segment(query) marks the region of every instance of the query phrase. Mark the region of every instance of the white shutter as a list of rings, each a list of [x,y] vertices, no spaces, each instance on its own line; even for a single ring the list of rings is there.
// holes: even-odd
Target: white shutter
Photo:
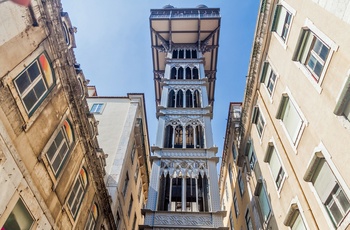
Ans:
[[[278,176],[279,170],[280,170],[281,166],[279,159],[276,152],[275,148],[272,149],[274,150],[272,150],[269,162],[270,168],[274,179],[275,181]]]
[[[328,165],[325,161],[326,160],[322,160],[319,164],[317,168],[312,181],[315,188],[322,202],[325,203],[327,199],[332,192],[337,182],[337,181],[333,173]]]
[[[297,138],[303,121],[302,120],[300,116],[294,106],[291,102],[292,101],[288,100],[282,119],[285,127],[293,142],[294,143],[295,143]]]
[[[277,32],[279,36],[282,36],[282,32],[284,27],[285,21],[285,20],[287,13],[286,9],[283,7],[281,7],[279,16],[277,25],[276,29],[276,33]]]

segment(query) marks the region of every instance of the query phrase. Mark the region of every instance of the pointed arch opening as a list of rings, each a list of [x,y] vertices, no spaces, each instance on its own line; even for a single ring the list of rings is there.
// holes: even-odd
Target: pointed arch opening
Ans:
[[[198,58],[197,57],[197,52],[194,48],[194,50],[192,50],[192,59]]]
[[[174,142],[174,148],[182,148],[183,146],[183,127],[181,125],[177,125],[175,129]]]
[[[186,128],[186,148],[194,148],[194,130],[192,126],[191,125],[187,125]]]
[[[158,210],[161,211],[168,211],[169,207],[170,195],[170,177],[168,173],[165,177],[164,174],[163,174],[160,179],[158,201]]]
[[[176,107],[178,108],[182,108],[183,106],[183,91],[181,90],[180,89],[177,93],[176,103]]]
[[[204,148],[204,131],[202,126],[201,125],[197,125],[195,129],[196,131],[195,136],[196,134],[196,148]]]
[[[169,92],[168,99],[168,103],[167,107],[175,107],[175,94],[174,90],[170,90]]]
[[[197,67],[194,67],[192,71],[193,71],[193,79],[199,79],[199,72]]]
[[[186,67],[185,72],[185,78],[187,79],[191,79],[191,72],[192,72],[190,67]]]
[[[186,108],[191,108],[193,107],[192,92],[189,90],[187,90],[186,93]]]
[[[173,146],[173,127],[171,125],[167,125],[169,126],[166,126],[164,136],[164,148],[172,148]]]
[[[173,50],[172,57],[173,59],[177,59],[178,57],[178,50]]]
[[[178,73],[177,77],[178,75],[177,79],[183,79],[184,75],[184,71],[183,67],[179,67],[178,69]]]
[[[201,107],[201,101],[200,94],[198,90],[195,90],[194,93],[194,98],[193,100],[195,109],[196,108]]]
[[[173,67],[171,68],[170,79],[176,79],[176,71],[177,73],[176,67]]]
[[[179,59],[183,59],[184,57],[184,50],[182,49],[179,50],[179,56],[178,54],[179,58]]]

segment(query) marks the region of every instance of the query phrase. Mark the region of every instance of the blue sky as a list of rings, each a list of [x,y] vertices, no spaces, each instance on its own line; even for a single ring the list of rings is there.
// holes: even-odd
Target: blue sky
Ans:
[[[218,68],[215,93],[214,116],[212,124],[215,145],[219,147],[218,155],[221,155],[225,133],[228,112],[229,102],[239,102],[243,100],[245,80],[247,73],[259,4],[260,0],[170,0],[166,1],[161,0],[62,0],[63,11],[68,12],[73,25],[79,30],[75,35],[77,47],[75,51],[77,62],[80,63],[86,78],[90,80],[90,85],[95,85],[99,96],[124,96],[128,93],[145,93],[146,107],[150,140],[152,146],[155,142],[157,122],[155,114],[155,104],[153,75],[149,23],[150,9],[157,9],[169,4],[177,8],[186,7],[195,7],[200,4],[204,4],[210,7],[217,7],[221,9],[221,24],[219,45]]]

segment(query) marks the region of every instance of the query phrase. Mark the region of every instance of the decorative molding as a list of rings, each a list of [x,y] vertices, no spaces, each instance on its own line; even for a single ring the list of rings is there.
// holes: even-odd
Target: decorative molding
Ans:
[[[189,125],[189,124],[194,126],[201,125],[204,129],[204,121],[203,116],[184,115],[180,115],[182,116],[165,116],[165,125],[169,125],[170,124],[173,126],[181,125],[184,126]]]
[[[167,214],[156,214],[154,218],[154,224],[157,225],[161,225],[180,226],[212,226],[212,220],[210,215],[201,215],[185,214],[176,215],[175,213],[171,213]]]

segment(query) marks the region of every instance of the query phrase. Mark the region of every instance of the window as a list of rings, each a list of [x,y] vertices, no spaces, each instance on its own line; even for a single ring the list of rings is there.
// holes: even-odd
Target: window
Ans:
[[[136,229],[135,226],[136,228],[137,217],[135,212],[132,228],[133,230],[137,230]]]
[[[333,113],[339,116],[343,116],[348,121],[350,121],[350,81],[350,77],[348,76],[345,81],[343,85],[343,88],[338,98],[336,106]],[[350,74],[350,71],[349,72]]]
[[[235,142],[233,142],[232,145],[232,149],[233,159],[236,160],[238,155],[237,152],[235,145]]]
[[[230,212],[230,218],[229,216],[230,220],[230,230],[234,230],[234,223],[233,219],[232,212]]]
[[[340,184],[338,179],[335,176],[327,161],[323,158],[322,153],[318,152],[315,156],[310,164],[304,177],[304,180],[312,183],[319,197],[334,225],[337,226],[340,224],[342,219],[349,213],[350,209],[350,204],[348,196],[344,191]]]
[[[34,222],[34,220],[30,213],[21,199],[19,199],[11,212],[9,216],[6,220],[2,228],[0,228],[5,230],[10,229],[31,229],[32,226]]]
[[[235,192],[233,201],[234,203],[234,208],[236,217],[238,217],[239,213],[239,208],[237,199],[236,194]]]
[[[229,171],[229,176],[231,184],[232,186],[233,184],[233,179],[232,166],[230,162],[229,166],[229,170],[228,173]]]
[[[91,108],[90,111],[90,113],[96,114],[100,114],[102,113],[103,105],[105,104],[101,103],[94,103]]]
[[[116,219],[116,226],[117,230],[119,229],[120,223],[121,221],[119,213],[117,210]]]
[[[130,217],[133,204],[133,198],[131,194],[129,205],[128,212],[128,216]]]
[[[139,184],[138,195],[138,200],[140,201],[142,190],[142,183]]]
[[[307,229],[304,222],[297,204],[296,203],[292,203],[286,215],[286,217],[283,224],[289,227],[293,230],[307,230]]]
[[[99,213],[98,215],[98,209],[96,203],[94,203],[90,209],[88,214],[88,218],[86,223],[85,230],[94,230],[95,228],[95,227]]]
[[[255,108],[254,106],[253,114],[253,118],[252,122],[257,125],[256,126],[260,139],[262,137],[263,129],[264,131],[265,121],[262,115],[258,106],[256,106]]]
[[[41,54],[38,58],[25,69],[14,81],[15,85],[26,110],[30,116],[39,105],[47,94],[49,90],[54,84],[54,75],[51,66],[47,57],[45,54]]]
[[[137,180],[139,172],[139,166],[137,163],[135,172],[134,177],[135,182],[136,184]]]
[[[338,47],[335,43],[322,32],[308,19],[306,19],[305,26],[301,31],[293,57],[293,60],[302,65],[301,69],[311,81],[313,83],[319,84],[321,82],[333,51],[336,51]]]
[[[244,190],[244,182],[242,176],[241,170],[239,170],[238,175],[238,182],[241,196],[243,196]]]
[[[136,147],[134,142],[131,152],[131,163],[133,164],[135,156],[136,148]]]
[[[249,209],[247,209],[245,216],[245,220],[247,228],[247,230],[253,230],[253,227],[251,219],[249,212]]]
[[[277,189],[279,190],[283,181],[283,180],[285,177],[285,172],[283,168],[279,157],[277,153],[275,148],[272,143],[270,143],[264,160],[265,162],[269,163],[271,173],[276,185]]]
[[[125,197],[128,186],[129,179],[128,172],[126,172],[126,176],[124,182],[122,193],[124,197]]]
[[[246,151],[248,151],[247,155],[248,157],[250,168],[252,170],[254,169],[256,162],[257,161],[253,145],[252,144],[250,140],[248,143],[247,141]]]
[[[276,9],[273,23],[272,27],[272,31],[276,32],[282,39],[285,42],[287,38],[288,33],[290,29],[291,23],[292,15],[285,7],[281,5],[277,5]]]
[[[262,73],[260,82],[264,84],[265,85],[268,92],[270,96],[272,96],[275,86],[277,77],[276,76],[275,72],[273,71],[269,62],[265,62],[264,64]]]
[[[255,190],[254,193],[254,195],[258,197],[259,202],[259,206],[262,214],[263,220],[265,223],[267,222],[269,218],[271,213],[271,209],[270,204],[266,190],[262,180],[263,179],[259,179]]]
[[[62,126],[59,130],[49,147],[46,153],[46,156],[53,171],[56,177],[58,176],[61,170],[69,155],[71,146],[74,141],[74,137],[71,125],[69,121],[65,119]]]
[[[281,120],[286,131],[293,145],[296,146],[298,141],[300,137],[304,126],[303,124],[305,123],[300,113],[295,105],[287,94],[284,94],[282,98],[279,107],[278,111],[277,118]]]
[[[73,186],[68,199],[68,206],[71,213],[74,219],[75,219],[79,210],[81,204],[88,184],[88,180],[86,170],[83,168],[81,168],[77,179],[76,180]]]

